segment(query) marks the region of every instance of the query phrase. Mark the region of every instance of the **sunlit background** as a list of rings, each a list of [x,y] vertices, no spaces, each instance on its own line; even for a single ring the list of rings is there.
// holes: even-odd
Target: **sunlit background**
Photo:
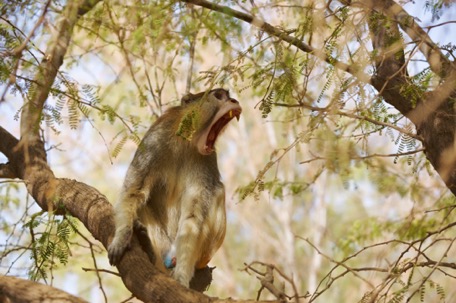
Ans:
[[[228,224],[225,242],[209,265],[215,266],[214,279],[208,293],[217,297],[255,298],[261,284],[247,265],[255,261],[273,264],[287,277],[293,280],[301,296],[326,288],[331,278],[325,277],[338,261],[376,243],[399,241],[367,248],[346,263],[353,268],[388,268],[407,247],[398,242],[419,239],[426,228],[434,230],[443,225],[445,214],[438,210],[454,203],[454,199],[433,169],[425,160],[418,141],[390,127],[371,124],[353,117],[295,107],[272,106],[270,114],[261,106],[268,97],[277,103],[292,104],[294,100],[280,95],[268,96],[267,89],[271,82],[271,70],[262,74],[257,71],[282,60],[274,72],[275,85],[287,76],[287,66],[292,62],[297,69],[305,65],[293,89],[306,102],[321,109],[332,103],[346,80],[351,86],[339,98],[341,111],[359,116],[359,108],[377,110],[379,118],[389,116],[398,128],[414,134],[413,126],[388,104],[379,101],[373,88],[365,85],[363,91],[341,71],[329,71],[326,64],[245,24],[213,12],[179,4],[141,6],[132,2],[131,6],[104,3],[94,14],[86,16],[74,36],[72,45],[55,86],[65,92],[72,85],[85,105],[78,105],[69,98],[50,96],[48,100],[49,110],[42,127],[48,153],[48,161],[56,176],[75,179],[95,187],[111,201],[115,201],[137,144],[156,117],[168,108],[179,103],[191,74],[191,92],[198,92],[211,87],[224,87],[241,103],[243,110],[240,122],[232,121],[217,143],[220,172],[225,183]],[[24,185],[18,180],[0,180],[0,273],[27,278],[34,264],[30,251],[26,249],[31,243],[30,230],[23,225],[40,210],[26,193]],[[94,302],[104,301],[97,274],[83,269],[94,269],[88,241],[74,233],[71,237],[70,256],[66,265],[56,261],[44,282]],[[373,270],[348,273],[337,279],[320,297],[321,302],[357,302],[386,276],[385,272]],[[275,1],[255,1],[257,16],[274,25],[289,29],[301,27],[306,12],[292,8],[302,1],[287,1],[291,7],[274,5]],[[24,102],[20,91],[10,88],[0,106],[0,124],[18,138],[20,109]],[[456,20],[455,6],[443,10],[437,22],[421,1],[407,3],[404,7],[422,26]],[[319,48],[337,24],[323,13],[322,3],[315,1],[313,46]],[[44,4],[38,1],[20,13],[2,17],[1,26],[6,27],[6,18],[27,34],[33,27]],[[50,11],[26,58],[36,65],[33,56],[41,58],[54,28],[57,14]],[[110,302],[118,302],[131,296],[119,277],[102,271],[101,284]],[[454,42],[456,23],[430,29],[428,34],[441,45]],[[78,229],[94,246],[98,269],[117,270],[109,265],[104,248],[79,224]],[[446,303],[456,300],[454,280],[437,271],[429,280],[445,289]],[[447,241],[433,244],[428,254],[438,260],[449,248],[448,262],[455,262],[455,249]],[[359,48],[352,36],[355,30],[348,26],[334,47],[342,53],[345,46]],[[411,75],[421,72],[425,66],[418,52],[408,67]],[[276,273],[277,285],[284,283],[285,293],[294,294],[290,284]],[[436,291],[427,291],[426,302],[438,302],[441,295]],[[25,63],[18,71],[26,78],[34,75]],[[241,2],[231,8],[249,11],[252,4]],[[35,229],[37,233],[45,228],[49,216],[42,214],[43,224]],[[330,276],[335,278],[347,269],[339,266]],[[194,36],[196,32],[193,66],[190,51]],[[430,272],[423,269],[415,274],[421,278]],[[264,289],[261,298],[274,298]],[[454,229],[445,236],[455,238]],[[366,73],[373,69],[365,65]],[[2,83],[0,93],[7,86]],[[261,272],[266,268],[256,265]]]

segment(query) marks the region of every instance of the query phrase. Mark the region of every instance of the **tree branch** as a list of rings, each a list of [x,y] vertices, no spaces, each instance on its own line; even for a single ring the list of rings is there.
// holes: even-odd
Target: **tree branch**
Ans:
[[[33,36],[35,32],[38,28],[43,22],[49,6],[52,0],[48,0],[45,5],[42,13],[38,20],[29,34],[23,42],[17,47],[12,51],[11,55],[13,56],[20,57],[22,53],[22,52],[25,48],[30,40]]]
[[[11,158],[14,154],[14,149],[18,143],[20,141],[14,137],[14,136],[1,126],[0,127],[0,152],[4,154],[7,158]]]
[[[365,116],[357,115],[352,113],[346,112],[339,110],[335,110],[329,107],[317,107],[304,103],[295,104],[279,103],[273,103],[273,105],[284,107],[293,108],[304,108],[308,109],[312,111],[323,112],[323,113],[327,112],[329,114],[334,115],[338,115],[369,122],[373,124],[385,127],[388,127],[393,129],[408,136],[417,140],[421,140],[421,138],[416,134],[410,132],[403,128],[397,126],[397,125],[386,122],[379,121],[375,119]]]
[[[391,104],[405,116],[414,108],[410,97],[403,93],[404,87],[409,83],[407,74],[403,42],[397,24],[389,22],[385,15],[386,7],[380,7],[380,4],[374,5],[375,1],[365,1],[366,7],[365,12],[368,16],[368,24],[372,42],[373,48],[376,53],[374,60],[376,70],[372,79],[372,83],[386,101]]]
[[[34,82],[29,89],[28,102],[26,102],[21,114],[21,139],[32,144],[39,140],[39,125],[41,121],[41,114],[44,104],[47,99],[51,87],[55,80],[58,71],[61,66],[72,36],[73,30],[80,16],[79,11],[81,6],[88,4],[82,0],[76,1],[69,1],[63,10],[60,22],[56,25],[57,30],[47,48],[45,55],[40,64],[34,78]],[[95,5],[98,1],[94,0],[89,3]],[[92,7],[84,6],[85,10],[87,11]]]
[[[415,121],[418,126],[428,119],[431,114],[435,112],[438,108],[445,104],[451,96],[455,93],[456,83],[456,70],[451,72],[447,79],[442,83],[438,86],[433,91],[426,94],[424,100],[417,105],[408,115],[411,121]]]
[[[17,176],[12,168],[12,166],[8,163],[4,164],[3,162],[1,165],[0,163],[0,178],[8,178],[13,179],[17,177]]]
[[[387,14],[390,18],[396,21],[401,28],[418,46],[421,52],[426,58],[432,71],[438,75],[448,75],[451,69],[455,68],[454,64],[441,52],[440,48],[436,45],[425,31],[416,23],[414,18],[407,13],[399,4],[391,0],[385,0],[381,1],[372,1],[371,3],[375,9],[379,3],[384,7]]]
[[[362,3],[370,8],[365,11],[370,14],[369,27],[371,33],[373,46],[378,53],[376,57],[376,72],[372,80],[373,84],[387,102],[391,104],[414,123],[425,147],[427,157],[453,194],[456,194],[456,149],[454,145],[456,138],[456,110],[453,104],[452,98],[456,97],[456,71],[446,58],[442,59],[443,55],[433,43],[427,35],[419,37],[423,44],[431,48],[423,50],[430,66],[437,71],[444,72],[445,77],[441,84],[431,92],[415,96],[414,104],[406,91],[415,90],[414,85],[408,78],[404,56],[404,45],[397,26],[401,22],[393,23],[388,23],[388,19],[382,18],[382,13],[392,20],[401,19],[392,15],[392,13],[407,14],[397,7],[391,0],[384,0],[378,1],[370,0]],[[414,33],[425,33],[422,29],[418,30],[413,22]]]
[[[6,276],[0,276],[0,302],[21,302],[25,303],[30,302],[44,302],[55,303],[64,302],[83,303],[87,301],[50,286],[27,280]]]
[[[286,31],[280,30],[272,25],[256,17],[230,8],[231,7],[224,6],[204,0],[180,0],[183,2],[203,7],[238,19],[250,24],[267,33],[270,35],[278,38],[293,45],[304,52],[309,53],[315,56],[325,62],[343,71],[345,71],[357,77],[358,80],[364,83],[370,83],[370,76],[358,68],[340,61],[320,50],[308,45],[299,39],[289,35]]]

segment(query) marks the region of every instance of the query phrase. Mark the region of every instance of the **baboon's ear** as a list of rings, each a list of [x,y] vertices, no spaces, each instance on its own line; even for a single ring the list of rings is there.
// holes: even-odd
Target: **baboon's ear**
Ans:
[[[202,93],[196,94],[189,93],[185,95],[181,98],[181,105],[185,105],[193,102],[196,101],[200,98],[201,98],[201,94]]]

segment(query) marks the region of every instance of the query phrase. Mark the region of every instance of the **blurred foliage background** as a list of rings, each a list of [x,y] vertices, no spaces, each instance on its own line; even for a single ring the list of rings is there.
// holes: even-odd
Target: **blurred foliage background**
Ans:
[[[97,188],[114,203],[127,168],[139,141],[153,121],[187,92],[197,92],[213,87],[225,87],[243,106],[241,121],[230,124],[218,143],[219,164],[227,194],[228,228],[225,242],[210,264],[216,268],[209,294],[220,297],[255,298],[261,286],[252,268],[264,272],[266,263],[276,266],[275,283],[289,295],[298,294],[307,302],[368,302],[375,291],[379,293],[378,302],[452,302],[456,300],[455,280],[455,199],[426,160],[412,124],[390,105],[384,102],[375,89],[329,64],[239,20],[217,12],[171,0],[141,1],[103,1],[80,20],[69,51],[47,102],[42,125],[50,165],[57,176],[77,179]],[[103,247],[71,217],[55,217],[40,210],[28,196],[22,183],[12,180],[0,180],[0,273],[35,279],[65,290],[93,302],[118,302],[131,296],[118,277],[108,272],[94,273],[93,268],[111,270]],[[370,38],[364,14],[340,1],[226,1],[216,2],[257,16],[343,62],[348,62],[367,74],[372,74]],[[65,1],[26,0],[1,2],[0,48],[3,58],[0,62],[0,121],[12,134],[19,135],[19,115],[38,64],[41,60]],[[401,1],[405,8],[423,26],[428,26],[430,36],[451,54],[456,14],[455,6],[443,1]],[[408,71],[422,92],[431,89],[439,81],[405,35]],[[27,45],[20,58],[6,54],[25,41]],[[260,298],[274,298],[263,290]],[[445,262],[446,266],[437,266],[435,262]]]

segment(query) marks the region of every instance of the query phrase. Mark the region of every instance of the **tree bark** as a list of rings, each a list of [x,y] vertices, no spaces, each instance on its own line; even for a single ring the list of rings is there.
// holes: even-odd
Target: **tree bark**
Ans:
[[[392,105],[411,121],[415,126],[425,149],[425,153],[428,159],[452,193],[456,195],[456,110],[454,103],[456,96],[456,65],[447,59],[422,29],[418,27],[411,17],[397,4],[391,0],[383,0],[381,1],[366,1],[362,4],[368,6],[369,22],[369,28],[371,33],[373,47],[377,54],[375,63],[376,71],[372,79],[372,84],[379,92],[386,102]],[[414,94],[416,99],[412,98],[406,91],[413,90],[419,91],[411,81],[406,72],[407,67],[404,57],[404,43],[399,31],[399,27],[403,28],[418,44],[421,51],[427,59],[431,69],[441,77],[441,83],[431,91],[420,94]]]
[[[52,287],[27,280],[16,278],[14,277],[0,276],[0,302],[5,303],[10,302],[33,303],[47,302],[48,303],[63,303],[67,302],[72,303],[81,303],[88,302],[84,300]]]

